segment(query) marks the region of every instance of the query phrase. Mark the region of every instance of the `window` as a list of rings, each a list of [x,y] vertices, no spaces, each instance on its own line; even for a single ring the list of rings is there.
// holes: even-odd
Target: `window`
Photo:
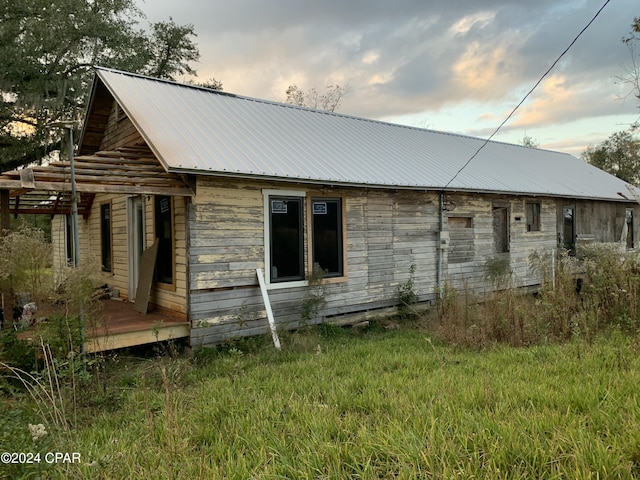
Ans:
[[[156,280],[161,283],[169,284],[173,284],[174,274],[174,266],[175,256],[174,252],[173,229],[172,200],[170,196],[155,196],[154,202],[155,210],[155,235],[158,240],[158,248],[156,266]]]
[[[105,203],[100,206],[100,217],[101,239],[101,254],[102,270],[108,272],[112,272],[112,250],[111,227],[111,203]]]
[[[541,204],[538,202],[525,202],[526,230],[528,232],[535,232],[540,231],[540,224]]]
[[[342,232],[342,204],[341,199],[319,198],[312,200],[311,210],[312,214],[312,260],[314,265],[318,265],[324,272],[325,277],[338,277],[343,275],[343,255]]]
[[[304,265],[303,261],[304,255],[303,226],[303,199],[299,197],[287,197],[269,196],[270,258],[270,282],[279,282],[304,280]]]
[[[279,284],[283,287],[303,285],[307,275],[316,264],[323,270],[325,278],[337,278],[345,275],[344,252],[343,203],[341,198],[331,197],[319,197],[307,198],[305,192],[281,190],[264,190],[265,226],[265,260],[267,281],[273,286]]]
[[[71,215],[64,215],[65,231],[65,253],[67,265],[72,265],[75,260],[73,243],[73,238],[72,219]]]
[[[627,228],[627,232],[626,243],[628,249],[633,249],[635,245],[634,244],[634,229],[633,212],[633,208],[625,208],[625,220]]]
[[[564,248],[566,248],[570,256],[575,256],[576,252],[575,218],[575,211],[574,207],[566,206],[563,209],[563,242]]]
[[[450,242],[448,253],[448,261],[450,264],[457,263],[461,263],[473,261],[475,255],[473,226],[471,217],[450,216],[447,220]]]

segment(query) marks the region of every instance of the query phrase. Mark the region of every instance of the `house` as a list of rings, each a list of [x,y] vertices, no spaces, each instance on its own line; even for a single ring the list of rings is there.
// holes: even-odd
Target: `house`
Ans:
[[[298,107],[97,67],[89,105],[77,151],[76,166],[82,255],[99,254],[105,281],[119,290],[122,298],[133,302],[144,268],[143,253],[157,241],[155,275],[149,299],[154,309],[185,321],[191,346],[217,343],[233,337],[265,333],[269,329],[256,271],[262,268],[276,322],[284,328],[300,324],[302,306],[309,293],[308,277],[316,263],[322,269],[324,304],[316,321],[339,321],[343,317],[392,307],[398,303],[398,286],[414,273],[415,288],[423,302],[435,299],[436,288],[446,282],[454,286],[485,290],[485,260],[497,256],[508,259],[514,284],[521,286],[540,284],[541,279],[529,266],[529,254],[564,247],[573,250],[582,242],[620,242],[625,231],[627,248],[635,248],[638,237],[638,191],[632,186],[568,154],[473,138]],[[56,265],[66,264],[69,255],[69,165],[60,163],[0,175],[6,209],[14,213],[38,211],[52,213]]]

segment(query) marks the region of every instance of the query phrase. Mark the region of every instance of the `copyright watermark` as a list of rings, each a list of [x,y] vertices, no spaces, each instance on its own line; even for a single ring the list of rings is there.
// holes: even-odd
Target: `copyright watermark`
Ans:
[[[36,452],[2,452],[0,455],[0,464],[37,464],[41,463],[52,464],[64,464],[81,463],[81,454],[77,452],[48,452],[44,453]]]

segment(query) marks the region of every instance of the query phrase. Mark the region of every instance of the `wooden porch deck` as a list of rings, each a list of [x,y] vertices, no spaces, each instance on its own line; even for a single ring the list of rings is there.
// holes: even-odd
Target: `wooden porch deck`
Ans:
[[[100,322],[96,326],[86,328],[85,352],[93,353],[168,340],[189,337],[189,322],[184,320],[157,312],[152,312],[145,314],[140,313],[134,310],[134,305],[128,302],[110,299],[103,302],[103,309]]]

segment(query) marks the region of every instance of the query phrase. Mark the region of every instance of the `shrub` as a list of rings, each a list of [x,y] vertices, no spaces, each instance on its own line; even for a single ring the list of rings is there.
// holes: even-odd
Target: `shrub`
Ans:
[[[11,287],[14,292],[28,292],[33,300],[37,302],[48,297],[52,289],[51,263],[52,255],[51,245],[46,241],[43,231],[27,224],[23,223],[15,230],[0,238],[0,288]]]
[[[415,290],[414,274],[416,270],[416,264],[411,264],[409,271],[409,278],[404,282],[399,284],[397,288],[398,300],[399,300],[398,307],[398,314],[401,320],[408,320],[416,317],[417,314],[413,306],[418,302],[418,294]]]

